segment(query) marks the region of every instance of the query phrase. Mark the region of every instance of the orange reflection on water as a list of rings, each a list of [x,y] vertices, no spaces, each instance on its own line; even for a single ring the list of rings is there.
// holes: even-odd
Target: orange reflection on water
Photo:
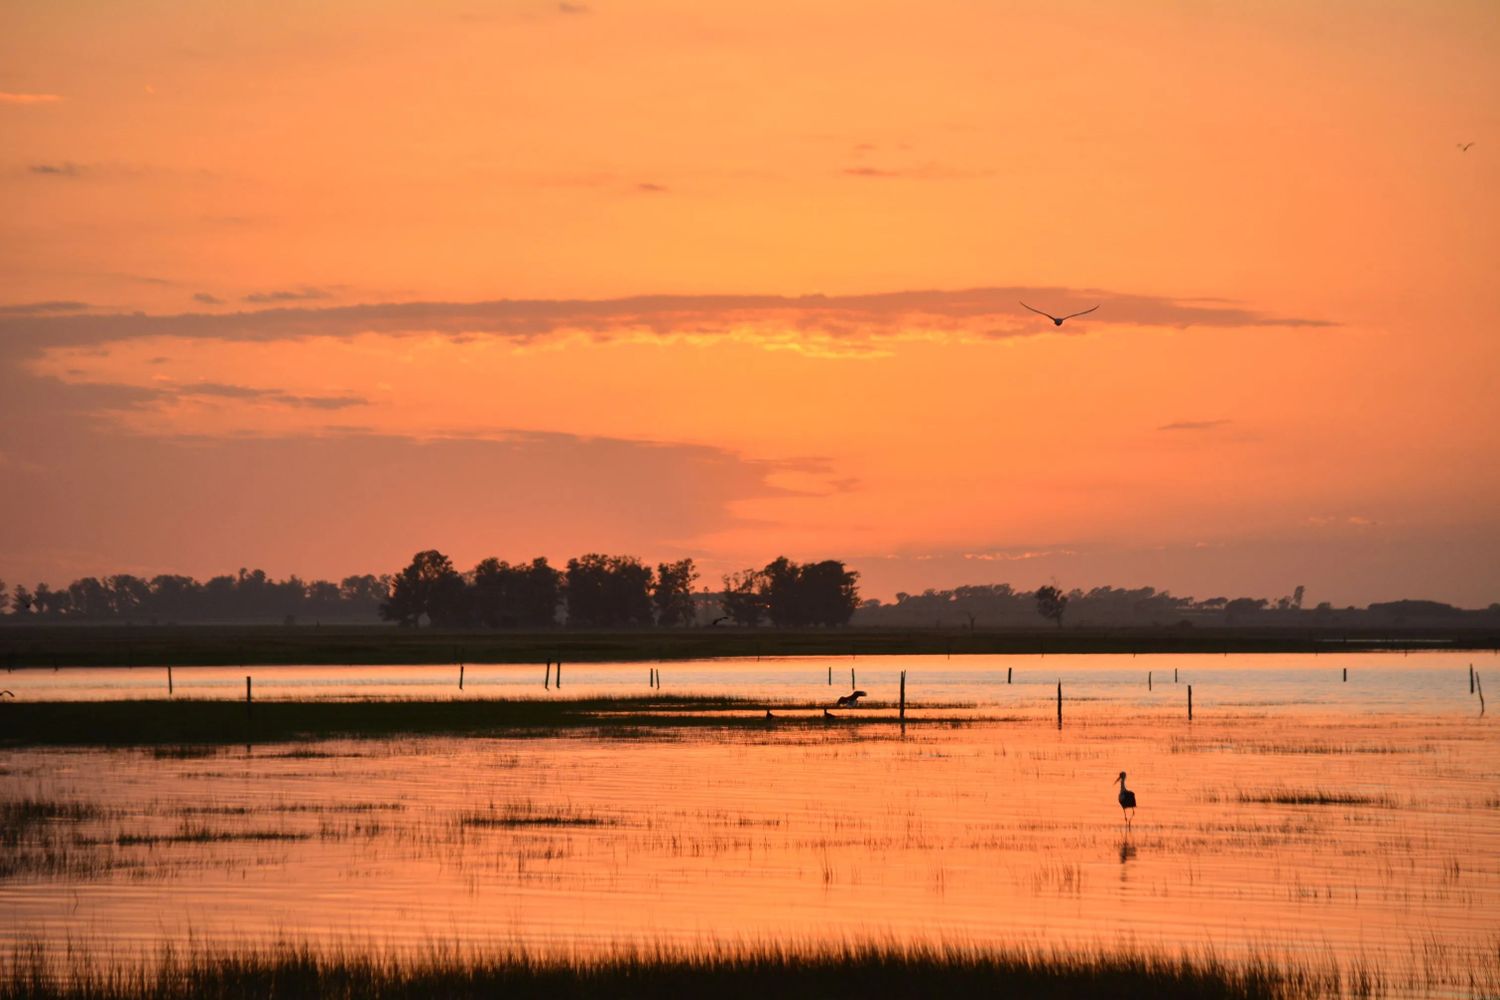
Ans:
[[[1188,724],[1121,705],[1096,706],[1058,732],[1043,715],[1024,722],[909,726],[776,724],[748,731],[655,731],[614,738],[588,731],[530,738],[339,741],[188,753],[28,750],[10,755],[0,781],[6,797],[87,804],[88,814],[29,830],[18,849],[19,868],[0,883],[8,938],[241,941],[287,936],[405,944],[444,939],[589,948],[630,939],[693,945],[715,940],[839,941],[866,937],[994,944],[1138,944],[1368,960],[1399,971],[1435,941],[1455,963],[1493,949],[1500,920],[1500,756],[1486,720],[1445,715],[1239,709]],[[1111,780],[1124,769],[1141,803],[1133,824],[1123,822]]]

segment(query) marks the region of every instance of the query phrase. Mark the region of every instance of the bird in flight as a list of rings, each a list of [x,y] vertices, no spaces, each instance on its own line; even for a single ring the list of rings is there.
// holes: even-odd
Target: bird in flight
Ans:
[[[1466,152],[1476,143],[1472,142],[1462,143],[1457,144],[1458,148],[1461,152]]]
[[[1097,310],[1100,306],[1096,304],[1095,306],[1085,310],[1060,317],[1054,316],[1049,313],[1043,311],[1032,307],[1023,302],[1019,302],[1022,306],[1030,311],[1044,316],[1053,321],[1055,325],[1060,327],[1066,320],[1087,314]]]

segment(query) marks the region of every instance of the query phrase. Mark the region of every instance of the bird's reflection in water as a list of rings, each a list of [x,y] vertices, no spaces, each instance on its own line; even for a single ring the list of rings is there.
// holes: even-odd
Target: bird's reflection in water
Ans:
[[[1122,865],[1136,857],[1137,849],[1128,839],[1122,839],[1119,845],[1119,859]]]

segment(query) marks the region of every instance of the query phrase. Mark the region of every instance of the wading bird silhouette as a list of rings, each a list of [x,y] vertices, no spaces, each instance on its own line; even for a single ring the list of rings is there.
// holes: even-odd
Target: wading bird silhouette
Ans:
[[[867,692],[860,690],[855,690],[849,694],[838,698],[836,702],[836,707],[856,707],[859,699],[867,696]]]
[[[1460,152],[1467,152],[1476,143],[1472,142],[1466,143],[1458,143],[1457,146]]]
[[[1097,304],[1095,306],[1088,309],[1058,317],[1044,311],[1034,308],[1023,302],[1018,303],[1030,311],[1044,316],[1053,321],[1055,325],[1060,327],[1066,320],[1090,313],[1098,309],[1101,306]]]
[[[1131,822],[1133,818],[1133,813],[1136,807],[1136,798],[1135,793],[1126,787],[1126,772],[1122,771],[1114,782],[1120,785],[1118,800],[1127,823]]]

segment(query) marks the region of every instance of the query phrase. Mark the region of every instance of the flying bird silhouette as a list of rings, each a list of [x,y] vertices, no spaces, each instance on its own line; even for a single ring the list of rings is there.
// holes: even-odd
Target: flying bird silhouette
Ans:
[[[859,699],[867,696],[867,692],[860,690],[854,690],[850,694],[838,697],[835,707],[856,707]]]
[[[1472,142],[1462,143],[1457,144],[1458,148],[1461,152],[1466,152],[1476,143]]]
[[[1023,302],[1019,302],[1022,306],[1030,311],[1044,316],[1053,321],[1055,325],[1060,327],[1066,320],[1087,314],[1096,310],[1100,307],[1097,303],[1094,307],[1060,317],[1054,316],[1048,313],[1030,306]]]

